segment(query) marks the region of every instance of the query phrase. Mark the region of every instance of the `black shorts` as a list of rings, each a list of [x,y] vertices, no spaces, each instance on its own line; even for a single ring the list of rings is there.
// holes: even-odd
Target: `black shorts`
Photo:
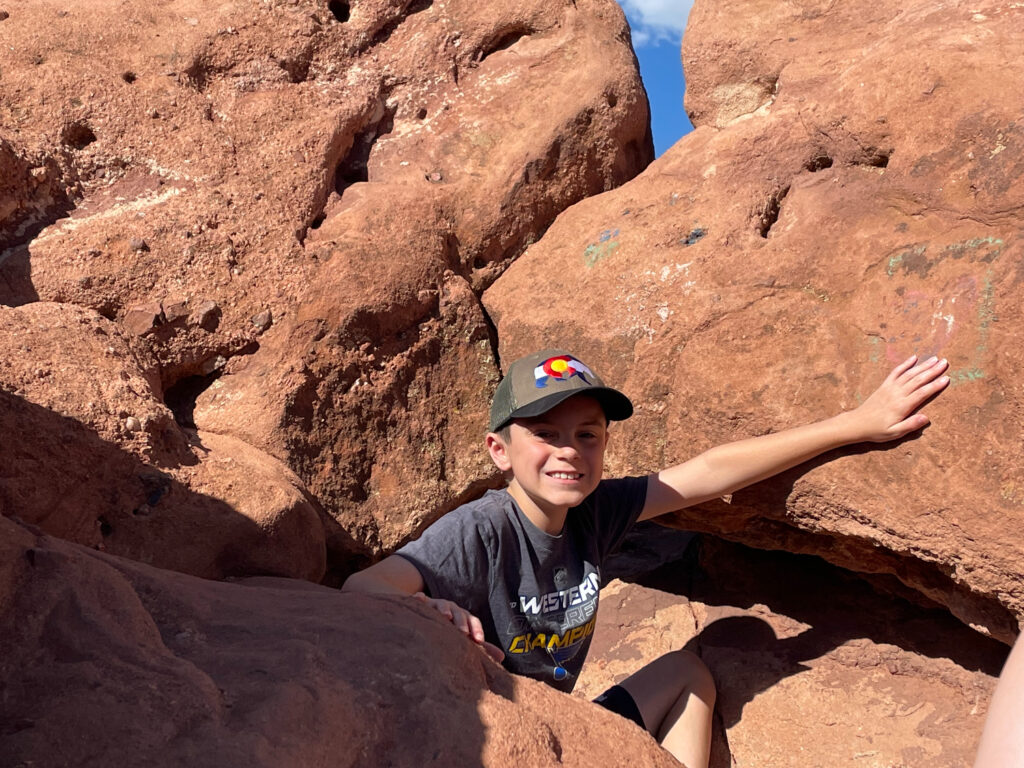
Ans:
[[[647,730],[643,717],[634,699],[626,689],[618,685],[614,685],[594,699],[595,703],[639,725],[642,729]]]

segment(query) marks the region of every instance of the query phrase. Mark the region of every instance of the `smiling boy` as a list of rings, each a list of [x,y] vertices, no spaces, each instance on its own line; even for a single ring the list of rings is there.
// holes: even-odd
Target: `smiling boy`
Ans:
[[[607,480],[602,478],[609,422],[628,418],[634,409],[627,396],[608,386],[584,363],[565,351],[547,350],[514,361],[495,393],[485,445],[494,463],[506,475],[508,486],[450,512],[393,555],[347,580],[344,590],[412,595],[434,608],[510,670],[570,692],[588,651],[596,619],[605,560],[620,544],[634,523],[725,495],[845,444],[894,440],[929,424],[916,409],[947,386],[946,361],[932,358],[920,363],[913,357],[898,366],[860,408],[808,425],[715,447],[683,463],[647,476]],[[600,696],[596,702],[644,727],[673,755],[691,768],[703,768],[708,762],[715,691],[710,673],[698,657],[681,649],[662,656]]]

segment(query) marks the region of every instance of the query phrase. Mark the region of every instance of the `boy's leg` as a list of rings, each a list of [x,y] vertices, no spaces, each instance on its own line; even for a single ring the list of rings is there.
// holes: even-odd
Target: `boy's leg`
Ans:
[[[716,694],[713,678],[701,659],[689,651],[680,650],[668,653],[645,666],[619,684],[631,695],[644,718],[647,728],[664,748],[689,768],[706,768],[709,760],[713,711]]]
[[[975,763],[975,768],[1012,768],[1024,765],[1024,728],[1022,724],[1024,705],[1024,634],[1017,641],[1004,666],[991,702]]]

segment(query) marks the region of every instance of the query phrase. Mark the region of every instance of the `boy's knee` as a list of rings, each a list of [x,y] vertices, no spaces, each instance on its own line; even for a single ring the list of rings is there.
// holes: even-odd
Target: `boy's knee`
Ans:
[[[710,706],[713,706],[716,698],[716,686],[712,673],[700,657],[690,651],[680,650],[670,653],[676,670],[677,678],[700,699]]]

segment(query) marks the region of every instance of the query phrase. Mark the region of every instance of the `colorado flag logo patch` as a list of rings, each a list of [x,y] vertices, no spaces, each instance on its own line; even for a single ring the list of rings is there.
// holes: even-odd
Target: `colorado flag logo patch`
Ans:
[[[542,388],[546,387],[549,379],[553,378],[557,380],[566,381],[577,375],[588,384],[592,383],[586,378],[593,375],[588,367],[571,356],[565,355],[550,358],[534,369],[536,388]]]

